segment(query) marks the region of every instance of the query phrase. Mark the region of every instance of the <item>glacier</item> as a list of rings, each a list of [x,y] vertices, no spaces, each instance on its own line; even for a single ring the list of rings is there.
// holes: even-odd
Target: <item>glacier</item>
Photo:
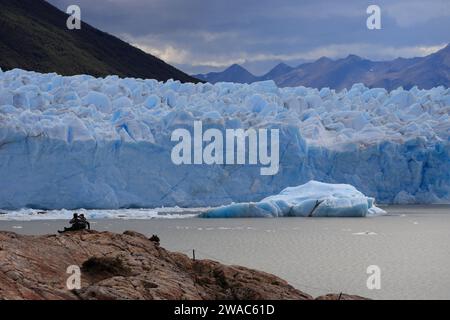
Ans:
[[[232,204],[208,210],[200,215],[205,218],[226,218],[259,217],[358,217],[375,216],[385,214],[385,211],[375,206],[374,202],[375,198],[367,197],[352,186],[347,184],[328,184],[312,180],[305,184],[294,187],[289,187],[283,190],[277,195],[267,197],[258,202]]]
[[[424,90],[415,87],[409,90],[399,88],[392,91],[356,84],[349,90],[318,89],[301,87],[278,88],[272,80],[250,84],[220,83],[182,83],[175,81],[160,82],[150,79],[135,79],[112,76],[97,78],[87,75],[64,76],[15,69],[0,73],[0,209],[7,210],[26,208],[44,209],[81,208],[91,209],[152,208],[166,206],[195,207],[219,206],[236,202],[253,202],[278,193],[287,187],[298,186],[312,180],[328,183],[348,184],[380,203],[450,203],[450,89],[443,87]],[[169,157],[174,144],[169,137],[176,128],[192,129],[195,120],[202,121],[203,127],[220,129],[251,128],[279,129],[279,172],[272,176],[261,176],[257,165],[174,165]]]

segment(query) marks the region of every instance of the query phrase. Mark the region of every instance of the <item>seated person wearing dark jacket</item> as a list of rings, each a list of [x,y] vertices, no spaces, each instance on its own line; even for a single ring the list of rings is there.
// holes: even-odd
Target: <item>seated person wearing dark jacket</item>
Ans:
[[[90,224],[85,217],[84,214],[77,215],[79,214],[75,213],[73,214],[73,218],[68,222],[72,225],[68,228],[65,227],[63,231],[58,230],[59,233],[61,233],[69,231],[74,231],[86,229],[87,226],[89,230],[90,228]]]
[[[89,231],[90,229],[90,224],[85,217],[84,214],[80,214],[79,216],[79,220],[80,224],[84,224],[83,229],[88,228]]]

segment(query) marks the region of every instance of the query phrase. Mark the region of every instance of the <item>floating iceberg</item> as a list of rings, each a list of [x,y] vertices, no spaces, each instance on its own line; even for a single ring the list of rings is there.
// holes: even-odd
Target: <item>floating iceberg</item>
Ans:
[[[175,81],[159,82],[155,80],[120,78],[116,76],[100,78],[84,75],[66,77],[55,74],[43,74],[16,69],[0,73],[0,209],[36,208],[41,209],[81,208],[92,209],[151,208],[164,206],[197,207],[217,206],[234,202],[251,202],[278,193],[287,186],[300,185],[313,179],[324,182],[349,184],[381,203],[450,203],[450,90],[446,88],[398,90],[370,89],[356,83],[351,89],[338,92],[329,89],[293,88],[279,88],[271,81],[248,84],[220,83],[214,85],[206,83],[192,84]],[[204,130],[213,128],[225,133],[225,129],[279,129],[279,170],[275,176],[261,176],[259,166],[249,164],[237,165],[175,165],[171,160],[171,151],[176,143],[170,140],[172,132],[179,128],[193,129],[194,122],[201,120]]]
[[[296,187],[289,187],[283,190],[277,195],[267,197],[258,202],[232,204],[209,210],[200,216],[207,218],[227,218],[250,217],[363,217],[384,214],[385,211],[375,206],[373,198],[367,197],[351,185],[343,184],[330,184],[313,181],[307,183]]]

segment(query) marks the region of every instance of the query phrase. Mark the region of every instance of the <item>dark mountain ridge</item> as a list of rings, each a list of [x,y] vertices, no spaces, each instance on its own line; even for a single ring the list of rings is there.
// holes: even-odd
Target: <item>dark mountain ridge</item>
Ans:
[[[258,77],[251,74],[246,76],[255,80],[246,83],[267,80],[273,80],[281,87],[305,86],[319,88],[328,87],[339,90],[350,87],[355,83],[363,83],[369,87],[383,87],[389,90],[402,86],[406,89],[416,86],[420,88],[427,89],[438,86],[450,87],[450,44],[439,51],[424,57],[406,58],[399,58],[389,61],[373,61],[354,55],[350,55],[345,58],[333,60],[327,57],[323,57],[313,62],[305,63],[295,67],[290,67],[285,64],[279,64],[265,75]],[[203,80],[214,83],[220,81],[241,82],[241,78],[233,78],[229,73],[225,80],[222,72],[215,72],[213,77],[198,75]],[[250,73],[241,66],[241,73]]]
[[[117,75],[123,77],[148,78],[164,81],[170,78],[184,82],[197,82],[199,81],[159,59],[107,33],[101,31],[83,22],[80,30],[69,30],[66,25],[68,15],[45,1],[41,0],[0,0],[0,67],[4,70],[18,68],[46,73],[55,72],[63,75],[86,74],[97,76]]]
[[[205,74],[200,74],[194,75],[195,78],[212,83],[223,82],[249,83],[258,81],[258,77],[255,76],[241,66],[237,64],[233,64],[222,72],[212,72]]]

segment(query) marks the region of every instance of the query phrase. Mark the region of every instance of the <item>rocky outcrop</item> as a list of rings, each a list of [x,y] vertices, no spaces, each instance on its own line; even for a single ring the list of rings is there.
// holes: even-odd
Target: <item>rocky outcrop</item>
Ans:
[[[328,294],[317,297],[316,300],[369,300],[369,299],[359,296],[355,295],[343,294],[344,293],[339,294],[335,294],[331,293],[332,294]]]
[[[26,236],[8,232],[0,232],[0,299],[7,299],[301,299],[312,299],[312,297],[292,287],[285,281],[270,274],[237,266],[227,266],[211,260],[198,260],[194,261],[184,254],[169,252],[141,234],[129,231],[119,234],[107,232],[81,231],[60,235]],[[77,266],[81,272],[81,288],[70,290],[67,286],[67,280],[72,274],[67,272],[69,266]]]

